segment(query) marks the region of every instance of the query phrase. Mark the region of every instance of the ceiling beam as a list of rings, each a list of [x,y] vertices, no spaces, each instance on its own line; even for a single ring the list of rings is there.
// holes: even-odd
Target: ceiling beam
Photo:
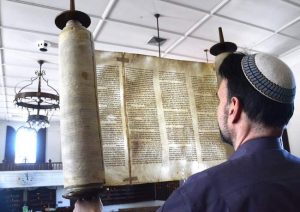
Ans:
[[[273,31],[269,36],[267,36],[254,44],[252,47],[253,48],[259,45],[263,42],[267,40],[273,36],[278,34],[288,37],[298,40],[300,40],[299,38],[294,38],[294,37],[283,34],[280,34],[280,32],[292,25],[300,20],[300,16],[297,17],[281,27],[277,30]]]
[[[113,9],[115,5],[118,0],[110,0],[107,5],[100,19],[97,24],[95,29],[93,33],[93,37],[95,41],[96,40],[102,29],[104,25],[104,23],[107,17],[111,12]]]
[[[176,47],[189,36],[205,22],[213,15],[226,5],[230,0],[223,0],[218,4],[206,15],[198,21],[189,29],[188,29],[186,33],[178,39],[166,49],[167,50],[163,52],[163,56],[167,54],[171,51]]]

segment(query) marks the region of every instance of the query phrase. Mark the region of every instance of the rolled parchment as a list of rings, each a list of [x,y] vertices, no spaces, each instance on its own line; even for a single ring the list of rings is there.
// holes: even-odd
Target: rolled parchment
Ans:
[[[89,196],[99,190],[104,182],[104,170],[101,143],[99,116],[96,89],[94,50],[93,40],[90,32],[77,21],[73,20],[69,20],[59,36],[59,59],[60,81],[60,97],[61,121],[60,119],[61,133],[62,156],[64,179],[64,186],[66,190],[65,198],[69,198],[85,196]]]

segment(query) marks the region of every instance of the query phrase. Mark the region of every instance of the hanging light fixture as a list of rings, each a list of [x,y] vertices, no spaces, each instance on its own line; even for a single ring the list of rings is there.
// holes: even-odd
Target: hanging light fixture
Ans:
[[[160,59],[161,55],[161,45],[162,45],[168,40],[165,38],[160,37],[160,35],[159,20],[160,14],[156,13],[158,14],[154,14],[154,16],[156,19],[157,36],[153,36],[148,42],[148,44],[153,45],[157,45],[158,47],[158,52],[159,54],[158,55]]]
[[[29,84],[24,85],[17,93],[16,90],[17,87],[20,83],[15,87],[15,93],[16,93],[15,97],[14,102],[17,106],[22,108],[26,108],[28,112],[28,118],[26,122],[32,128],[38,130],[41,128],[45,128],[49,127],[49,121],[48,117],[52,111],[59,108],[59,96],[58,92],[54,88],[49,85],[48,81],[44,77],[46,74],[44,70],[42,70],[42,66],[45,62],[43,60],[39,60],[39,70],[35,72],[35,76],[31,78]],[[46,85],[44,88],[45,89],[53,91],[51,93],[42,91],[42,84]],[[24,81],[20,82],[23,83]]]

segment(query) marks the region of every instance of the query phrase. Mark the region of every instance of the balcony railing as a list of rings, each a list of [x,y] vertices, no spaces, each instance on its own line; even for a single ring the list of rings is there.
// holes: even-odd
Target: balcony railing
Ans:
[[[0,163],[0,171],[9,171],[28,170],[62,170],[62,162],[53,162],[49,163],[16,163]]]

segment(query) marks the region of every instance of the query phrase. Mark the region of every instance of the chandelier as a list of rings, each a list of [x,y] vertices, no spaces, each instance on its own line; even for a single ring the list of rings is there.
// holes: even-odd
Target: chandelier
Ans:
[[[42,66],[44,62],[42,59],[38,61],[40,67],[38,71],[35,71],[35,76],[30,79],[28,84],[24,85],[17,93],[16,89],[19,84],[24,83],[24,81],[17,84],[15,88],[15,97],[14,102],[17,106],[22,108],[26,108],[28,112],[28,118],[26,122],[30,127],[36,129],[34,130],[38,130],[41,128],[46,128],[50,126],[48,117],[52,111],[59,108],[59,96],[58,92],[54,88],[49,85],[48,81],[44,77],[46,74],[44,70],[42,70]],[[48,92],[42,91],[42,84],[45,84],[44,89],[47,89]]]

